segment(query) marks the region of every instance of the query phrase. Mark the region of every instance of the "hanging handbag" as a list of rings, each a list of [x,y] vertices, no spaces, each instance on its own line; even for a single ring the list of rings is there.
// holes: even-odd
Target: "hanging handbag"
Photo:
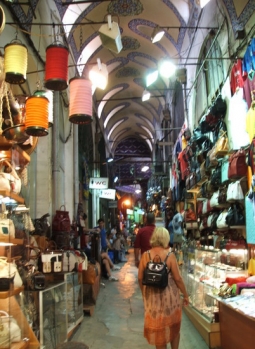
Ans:
[[[228,178],[231,179],[237,179],[247,175],[247,172],[248,166],[246,162],[246,153],[245,151],[241,149],[231,155],[229,158]]]
[[[228,141],[227,132],[221,131],[219,137],[214,146],[215,148],[216,157],[218,158],[223,156],[223,154],[228,152],[229,150],[229,143]]]
[[[228,213],[228,210],[223,210],[225,211],[222,211],[217,219],[216,224],[218,229],[227,228],[228,226],[226,222],[226,217]]]
[[[228,213],[226,217],[226,222],[228,225],[229,226],[241,226],[245,225],[245,220],[244,213],[240,206],[241,205],[235,204],[229,208]]]
[[[224,118],[226,113],[227,107],[226,101],[222,99],[222,97],[220,94],[216,99],[211,108],[210,109],[210,113],[216,117],[216,118],[221,119],[219,118]]]
[[[185,216],[184,218],[185,222],[192,222],[197,220],[197,218],[195,212],[191,209],[193,208],[187,208],[189,209],[185,210]]]
[[[16,320],[13,316],[11,316],[6,312],[2,310],[0,310],[0,348],[8,348],[12,346],[7,346],[6,342],[12,343],[21,341],[21,330]]]
[[[219,200],[219,190],[215,192],[214,192],[210,200],[210,205],[213,209],[213,207],[218,207],[219,205],[218,198]]]
[[[71,228],[71,224],[69,214],[68,210],[67,212],[64,205],[62,205],[59,210],[57,210],[55,215],[53,219],[52,226],[52,231],[59,231],[66,232],[70,232]]]
[[[0,172],[0,186],[1,190],[5,191],[12,191],[17,194],[19,194],[21,190],[21,180],[17,174],[15,170],[10,163],[6,160],[1,160],[1,162],[7,166],[11,171],[7,173],[5,172]]]
[[[228,185],[227,194],[227,202],[234,202],[239,200],[243,200],[244,198],[243,192],[242,189],[240,182],[241,181],[235,181],[237,182],[233,182]]]
[[[219,187],[221,184],[221,166],[217,166],[213,172],[212,171],[211,178],[211,185],[215,187]]]
[[[218,201],[219,205],[223,205],[227,203],[227,187],[225,186],[220,188],[219,187],[219,192]]]
[[[13,221],[11,219],[3,218],[1,219],[0,220],[0,238],[3,237],[15,238],[15,227]]]

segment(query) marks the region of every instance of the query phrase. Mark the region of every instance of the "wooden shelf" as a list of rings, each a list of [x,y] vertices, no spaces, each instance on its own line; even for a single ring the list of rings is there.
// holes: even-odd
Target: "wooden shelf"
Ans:
[[[17,295],[24,290],[24,289],[23,285],[22,287],[16,288],[10,289],[12,290],[5,291],[1,291],[0,294],[0,299],[5,299],[11,297],[15,295]]]
[[[2,195],[4,197],[8,197],[18,202],[19,203],[24,204],[25,202],[24,198],[21,197],[17,194],[11,191],[5,190],[0,190],[0,195]]]
[[[24,244],[24,240],[22,239],[12,238],[8,236],[3,236],[0,238],[0,242],[8,243],[12,243],[16,245],[22,245]]]

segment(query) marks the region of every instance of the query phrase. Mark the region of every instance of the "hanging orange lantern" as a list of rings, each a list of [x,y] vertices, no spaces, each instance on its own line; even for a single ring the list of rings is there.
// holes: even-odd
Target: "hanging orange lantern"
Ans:
[[[48,123],[49,123],[48,127],[52,127],[53,125],[53,92],[50,90],[38,90],[33,94],[35,95],[42,96],[46,97],[49,101],[48,108],[49,106],[48,117]]]
[[[60,91],[66,89],[68,85],[67,83],[68,77],[68,56],[69,52],[67,48],[63,45],[59,44],[53,44],[48,46],[46,50],[46,56],[45,77],[45,81],[44,85],[47,89],[56,91]]]
[[[11,84],[22,84],[26,81],[26,77],[28,57],[28,52],[26,46],[17,42],[12,42],[14,43],[8,44],[4,47],[4,53],[5,75],[5,81]]]
[[[35,136],[40,137],[48,135],[48,122],[49,100],[45,97],[41,95],[33,95],[26,100],[26,112],[25,129],[27,134],[31,136]]]
[[[88,124],[93,121],[92,114],[92,85],[91,81],[81,77],[77,77],[69,80],[70,86],[70,94],[69,117],[69,121],[76,124]]]

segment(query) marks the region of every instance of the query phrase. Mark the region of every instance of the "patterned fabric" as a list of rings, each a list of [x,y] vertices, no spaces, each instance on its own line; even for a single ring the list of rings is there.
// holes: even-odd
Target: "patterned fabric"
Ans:
[[[177,336],[180,331],[182,312],[179,290],[170,272],[169,277],[168,286],[164,289],[160,289],[144,286],[144,335],[150,345],[163,346],[170,342]],[[140,262],[146,263],[150,258],[146,254]]]

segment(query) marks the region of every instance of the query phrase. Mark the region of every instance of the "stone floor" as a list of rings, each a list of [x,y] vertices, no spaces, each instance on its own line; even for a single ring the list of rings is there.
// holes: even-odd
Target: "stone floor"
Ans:
[[[151,347],[143,337],[143,303],[137,280],[137,269],[134,265],[134,256],[132,248],[126,256],[128,261],[120,264],[122,270],[113,272],[119,279],[118,283],[102,279],[106,287],[101,286],[93,316],[85,315],[84,319],[72,337],[71,341],[81,342],[87,345],[91,349],[131,349],[129,348],[143,349]],[[207,345],[185,314],[183,312],[183,317],[181,331],[181,339],[179,349],[208,349]]]

